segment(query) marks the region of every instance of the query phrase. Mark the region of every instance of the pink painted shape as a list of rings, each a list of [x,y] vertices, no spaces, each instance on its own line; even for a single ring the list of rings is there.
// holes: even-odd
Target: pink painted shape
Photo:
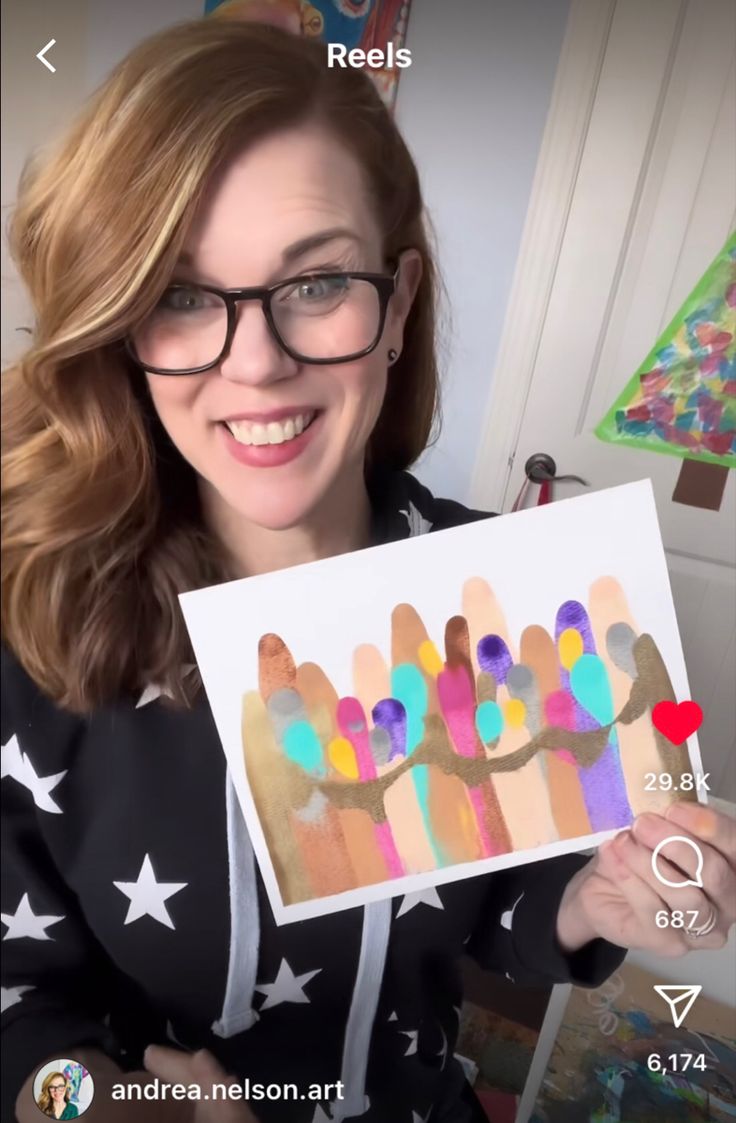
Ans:
[[[475,698],[466,667],[446,667],[437,676],[437,691],[444,719],[458,752],[463,756],[475,757],[477,745],[474,714],[475,708]]]
[[[364,710],[359,700],[353,697],[345,697],[338,700],[337,713],[337,722],[341,733],[352,745],[355,751],[360,780],[376,779],[377,772],[370,745],[370,738]]]
[[[571,694],[565,690],[558,690],[548,695],[544,703],[545,716],[547,724],[569,730],[575,730],[575,714],[574,701]],[[554,750],[558,758],[572,765],[576,765],[576,760],[573,754],[567,749]]]
[[[376,840],[387,867],[390,877],[395,878],[404,876],[405,872],[401,859],[397,850],[389,822],[383,822],[375,825]]]
[[[574,701],[568,690],[560,689],[549,694],[545,700],[544,708],[546,720],[549,725],[555,725],[572,731],[575,727],[575,716]]]
[[[476,757],[478,742],[475,725],[475,694],[467,669],[461,665],[453,668],[446,665],[437,678],[437,691],[444,719],[453,742],[459,754],[468,757]],[[482,787],[466,788],[474,811],[482,850],[485,855],[492,856],[500,852],[493,840],[485,824],[487,808]]]
[[[482,788],[476,787],[467,789],[471,804],[475,813],[477,828],[483,854],[487,856],[494,856],[503,852],[500,846],[495,843],[485,824],[485,816],[487,810]]]
[[[345,697],[338,700],[337,713],[337,723],[341,733],[352,745],[355,751],[360,781],[371,780],[378,776],[370,745],[370,736],[363,707],[359,700],[353,697]],[[378,847],[384,859],[390,878],[403,876],[405,871],[395,843],[389,822],[374,824],[375,837]]]

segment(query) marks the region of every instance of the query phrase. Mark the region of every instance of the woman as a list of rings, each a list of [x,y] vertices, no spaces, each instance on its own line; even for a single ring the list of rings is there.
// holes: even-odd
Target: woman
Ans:
[[[75,1105],[68,1102],[71,1091],[71,1087],[63,1073],[57,1071],[49,1074],[44,1078],[40,1094],[36,1106],[46,1115],[59,1120],[69,1120],[78,1118],[79,1113]]]
[[[427,445],[437,405],[433,310],[435,282],[416,171],[406,147],[366,75],[326,68],[324,48],[270,28],[202,21],[173,28],[142,44],[119,66],[54,153],[24,181],[13,229],[14,251],[38,311],[34,345],[6,379],[4,634],[8,651],[3,673],[9,870],[4,907],[13,922],[22,897],[27,937],[8,944],[6,985],[12,993],[5,1048],[14,1093],[44,1056],[72,1047],[96,1078],[96,1105],[124,1071],[204,1089],[226,1073],[264,1085],[289,1083],[300,1097],[232,1102],[106,1102],[104,1120],[154,1119],[300,1121],[362,1117],[368,1121],[473,1119],[475,1108],[453,1053],[461,994],[456,961],[463,950],[522,985],[568,980],[596,986],[621,963],[627,946],[657,947],[666,955],[720,945],[733,918],[733,838],[727,820],[682,806],[676,828],[706,839],[705,889],[692,894],[718,921],[701,941],[652,924],[662,893],[647,865],[651,850],[673,827],[655,815],[589,862],[579,854],[466,880],[420,896],[276,928],[235,799],[177,604],[178,593],[230,578],[253,575],[485,517],[433,496],[405,472]]]

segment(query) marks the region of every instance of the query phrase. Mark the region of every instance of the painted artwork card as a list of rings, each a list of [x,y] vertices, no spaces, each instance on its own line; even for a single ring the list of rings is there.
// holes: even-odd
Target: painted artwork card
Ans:
[[[365,52],[381,50],[386,66],[365,66],[365,73],[371,77],[387,107],[392,109],[395,103],[401,71],[396,62],[402,58],[396,53],[404,47],[408,23],[411,0],[205,0],[205,14],[225,6],[235,19],[241,13],[244,18],[252,18],[253,11],[265,10],[269,17],[281,10],[285,21],[293,16],[293,26],[300,27],[302,36],[345,46],[348,52],[355,49]]]
[[[654,988],[664,982],[662,978],[627,962],[597,990],[572,987],[531,1118],[530,1123],[731,1123],[736,1116],[736,1025],[731,1007],[702,994],[695,999],[682,1025],[676,1028],[667,1005]]]
[[[701,279],[595,431],[602,440],[715,464],[736,469],[736,237],[734,233]]]
[[[185,594],[180,599],[199,668],[276,919],[281,924],[596,845],[646,810],[662,810],[673,798],[696,799],[691,776],[703,772],[696,738],[674,746],[652,724],[652,710],[659,701],[681,702],[690,696],[651,485],[645,481]],[[675,777],[669,793],[651,778],[663,772]]]

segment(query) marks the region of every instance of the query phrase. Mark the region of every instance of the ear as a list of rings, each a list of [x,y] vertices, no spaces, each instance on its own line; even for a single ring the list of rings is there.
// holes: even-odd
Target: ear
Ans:
[[[403,329],[417,292],[421,280],[423,268],[421,255],[417,249],[407,249],[399,256],[397,285],[389,306],[388,328],[387,337],[391,346],[400,351],[403,337]]]

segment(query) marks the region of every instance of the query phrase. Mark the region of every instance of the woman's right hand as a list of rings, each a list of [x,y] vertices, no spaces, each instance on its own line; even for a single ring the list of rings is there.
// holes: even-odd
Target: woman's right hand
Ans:
[[[187,1123],[259,1123],[241,1098],[215,1100],[211,1093],[214,1086],[234,1086],[241,1095],[243,1090],[236,1079],[227,1074],[213,1055],[205,1050],[192,1053],[153,1044],[145,1052],[144,1058],[150,1080],[151,1075],[158,1077],[163,1082],[185,1086],[198,1085],[209,1098],[189,1102],[194,1109],[192,1116],[186,1115]]]

